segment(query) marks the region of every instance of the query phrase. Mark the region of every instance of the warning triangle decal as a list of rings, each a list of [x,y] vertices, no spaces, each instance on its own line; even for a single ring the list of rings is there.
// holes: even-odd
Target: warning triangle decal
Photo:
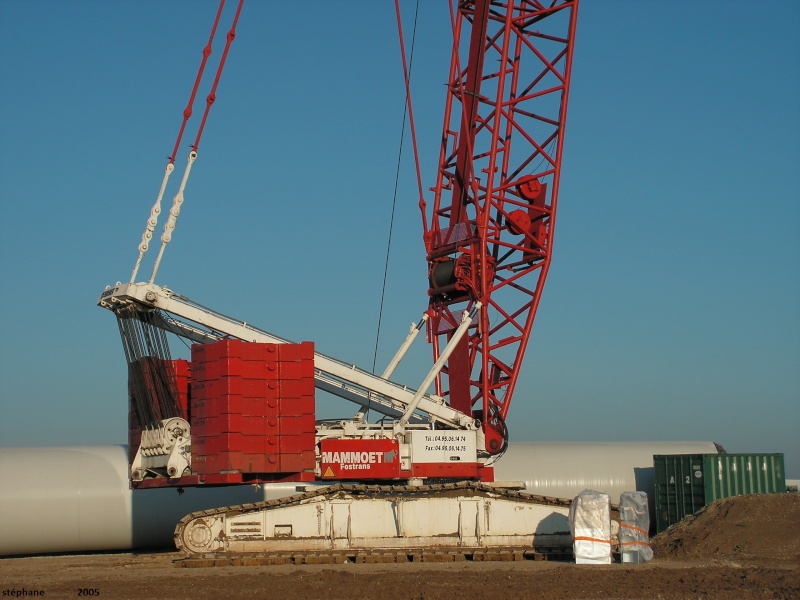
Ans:
[[[331,466],[328,466],[324,472],[323,475],[323,477],[335,477],[335,475],[332,469],[331,470]]]

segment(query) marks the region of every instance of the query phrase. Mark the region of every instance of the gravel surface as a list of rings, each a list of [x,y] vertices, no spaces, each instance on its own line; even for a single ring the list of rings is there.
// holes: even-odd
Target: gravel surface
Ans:
[[[181,556],[177,552],[125,553],[7,558],[0,560],[0,588],[3,598],[194,598],[357,599],[449,600],[542,598],[547,599],[632,598],[673,599],[718,598],[723,599],[800,598],[800,495],[787,494],[751,496],[719,500],[653,539],[655,559],[647,564],[580,565],[551,561],[315,565],[239,567],[177,568],[173,562]]]

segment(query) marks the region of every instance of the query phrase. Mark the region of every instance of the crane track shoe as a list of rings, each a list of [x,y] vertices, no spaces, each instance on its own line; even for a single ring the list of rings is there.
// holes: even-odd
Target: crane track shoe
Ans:
[[[494,551],[513,553],[533,552],[538,548],[570,550],[571,542],[568,520],[570,500],[537,496],[476,482],[460,482],[418,486],[341,484],[315,488],[310,491],[280,499],[195,512],[182,518],[175,531],[175,545],[189,558],[214,558],[311,553],[315,555],[366,555],[379,551],[407,555],[485,555]]]

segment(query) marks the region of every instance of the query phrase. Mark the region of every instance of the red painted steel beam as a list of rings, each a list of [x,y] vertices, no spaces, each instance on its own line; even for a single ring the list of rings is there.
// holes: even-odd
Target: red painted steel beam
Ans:
[[[429,215],[423,213],[429,267],[430,297],[428,336],[437,359],[458,323],[460,313],[480,301],[484,306],[477,323],[452,355],[435,386],[453,407],[483,418],[489,452],[501,452],[507,436],[504,423],[519,374],[550,263],[559,185],[578,0],[463,0],[450,6],[454,39],[437,180]]]
[[[466,199],[465,182],[469,179],[468,170],[471,165],[470,158],[474,144],[475,132],[475,121],[479,104],[478,97],[480,90],[485,52],[484,41],[486,34],[490,4],[489,0],[477,0],[473,11],[468,60],[463,88],[459,90],[462,106],[462,115],[453,191],[450,214],[450,225],[466,221],[466,214],[463,206]]]

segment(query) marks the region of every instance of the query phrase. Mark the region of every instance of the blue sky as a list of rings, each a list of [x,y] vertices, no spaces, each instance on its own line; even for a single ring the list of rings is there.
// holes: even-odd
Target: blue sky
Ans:
[[[800,110],[800,3],[782,0],[756,8],[752,2],[611,1],[583,3],[579,17],[554,256],[509,422],[512,441],[714,440],[733,452],[784,452],[789,476],[800,477]],[[176,136],[217,2],[123,2],[0,0],[0,199],[2,206],[0,381],[0,445],[117,444],[126,439],[126,368],[115,319],[94,304],[104,285],[129,278],[140,238]],[[291,340],[314,340],[319,351],[371,368],[403,111],[403,86],[392,2],[374,1],[250,2],[246,4],[186,194],[186,201],[156,282]],[[425,307],[426,271],[412,162],[403,156],[378,361],[379,371]],[[446,3],[422,0],[412,87],[425,188],[433,184],[450,52]],[[431,359],[421,343],[395,378],[416,388]],[[351,407],[319,397],[320,416],[351,415]],[[411,29],[412,3],[404,2],[406,33]],[[184,143],[175,164],[180,175],[188,150]],[[194,124],[210,81],[204,82]]]

